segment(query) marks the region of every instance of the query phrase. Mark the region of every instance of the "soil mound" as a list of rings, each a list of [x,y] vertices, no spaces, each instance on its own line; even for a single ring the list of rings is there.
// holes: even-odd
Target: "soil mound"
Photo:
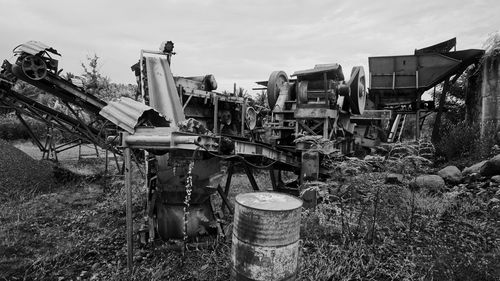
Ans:
[[[0,202],[4,202],[9,200],[25,198],[34,194],[50,190],[57,186],[53,176],[53,164],[47,161],[39,161],[32,158],[20,150],[0,138]]]

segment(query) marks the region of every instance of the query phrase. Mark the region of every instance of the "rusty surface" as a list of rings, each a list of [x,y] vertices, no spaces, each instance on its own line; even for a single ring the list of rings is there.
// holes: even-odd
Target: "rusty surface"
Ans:
[[[55,49],[41,42],[37,41],[29,41],[27,42],[22,44],[18,46],[14,49],[14,52],[19,53],[27,53],[32,55],[36,55],[40,53],[45,51],[58,55],[60,55]]]
[[[145,104],[138,102],[126,97],[123,97],[118,100],[110,102],[99,112],[99,114],[124,130],[130,133],[134,133],[134,128],[144,121],[148,120],[153,126],[162,127],[168,126],[168,121],[161,114]]]
[[[175,82],[168,63],[167,59],[162,57],[144,57],[146,63],[148,87],[151,107],[163,114],[167,119],[172,122],[171,126],[175,127],[177,123],[185,120],[185,116],[183,111],[182,106],[176,87]]]
[[[327,73],[327,79],[340,80],[344,80],[344,76],[343,74],[341,65],[334,63],[329,64],[320,64],[316,65],[311,69],[303,70],[294,72],[291,76],[294,77],[296,76],[299,80],[321,80],[323,77],[323,73]]]
[[[296,274],[298,261],[300,230],[300,218],[302,201],[290,195],[272,192],[258,192],[254,193],[240,194],[236,197],[231,256],[233,267],[232,280],[293,280]]]

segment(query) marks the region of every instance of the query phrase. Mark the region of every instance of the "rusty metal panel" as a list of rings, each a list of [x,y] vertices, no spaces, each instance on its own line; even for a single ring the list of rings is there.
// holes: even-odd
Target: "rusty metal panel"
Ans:
[[[171,126],[176,127],[178,123],[185,120],[185,115],[183,111],[181,102],[177,91],[176,86],[167,58],[159,57],[146,57],[145,55],[144,59],[146,63],[148,88],[148,91],[150,99],[150,105],[156,110],[164,115],[171,122]]]
[[[145,121],[149,121],[152,125],[160,127],[168,126],[168,121],[158,112],[146,105],[126,97],[123,97],[118,100],[109,102],[99,113],[102,116],[129,133],[134,133],[134,128],[142,122]]]
[[[456,37],[449,40],[430,46],[421,49],[417,49],[415,50],[415,54],[429,53],[442,53],[451,51],[452,49],[456,47]]]
[[[41,52],[47,51],[57,55],[60,55],[56,50],[41,42],[37,41],[29,41],[16,47],[15,50],[16,53],[23,53],[21,52],[27,53],[32,55],[36,55],[40,53]]]
[[[424,91],[436,85],[441,82],[446,78],[456,74],[460,74],[466,67],[480,58],[484,51],[471,49],[469,50],[445,53],[419,53],[418,55],[373,57],[369,57],[370,79],[370,90],[389,90],[402,91],[411,89]]]
[[[257,192],[253,193],[239,194],[236,198],[232,243],[231,259],[233,264],[231,275],[232,280],[294,280],[298,269],[298,263],[300,228],[300,220],[302,200],[289,195],[272,192]]]
[[[323,79],[323,73],[327,73],[327,79],[340,80],[344,80],[344,77],[341,65],[335,63],[330,64],[317,64],[314,68],[295,72],[291,75],[292,77],[296,76],[302,80],[306,79],[307,80],[319,80]]]

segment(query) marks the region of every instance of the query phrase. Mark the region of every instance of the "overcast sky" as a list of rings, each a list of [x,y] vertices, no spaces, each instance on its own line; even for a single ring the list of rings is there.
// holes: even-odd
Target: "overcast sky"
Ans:
[[[141,48],[157,50],[162,41],[169,40],[174,41],[177,54],[173,59],[172,68],[174,75],[187,76],[214,74],[220,86],[220,90],[231,89],[234,82],[251,92],[251,87],[258,87],[252,82],[266,79],[273,70],[283,70],[290,75],[297,70],[308,69],[319,63],[338,63],[342,65],[347,79],[353,65],[363,65],[367,74],[368,56],[398,55],[411,54],[415,48],[422,48],[457,36],[457,49],[481,48],[488,35],[500,29],[500,2],[496,0],[476,0],[458,1],[454,0],[414,1],[405,0],[375,1],[348,0],[340,1],[310,1],[255,0],[251,1],[221,0],[190,1],[186,0],[140,1],[70,1],[0,0],[0,21],[1,27],[0,54],[6,59],[12,59],[12,50],[16,45],[31,40],[37,40],[55,48],[62,54],[59,65],[66,71],[78,74],[82,72],[81,63],[87,56],[95,53],[101,57],[101,72],[117,83],[136,83],[130,66],[138,60]]]

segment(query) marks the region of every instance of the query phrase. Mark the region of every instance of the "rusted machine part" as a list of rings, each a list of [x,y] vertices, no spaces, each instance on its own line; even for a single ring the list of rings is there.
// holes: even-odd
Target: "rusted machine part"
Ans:
[[[192,188],[190,204],[187,217],[187,237],[193,237],[207,235],[217,233],[217,226],[210,201],[210,196],[216,192],[223,175],[220,171],[220,160],[217,158],[190,160],[187,158],[169,155],[165,156],[157,157],[158,163],[158,169],[157,173],[158,181],[158,196],[156,210],[156,223],[160,237],[165,240],[172,239],[181,239],[184,235],[184,202],[186,194],[187,177],[192,176]],[[194,165],[190,175],[188,168],[190,161],[194,161]]]
[[[247,127],[251,130],[252,130],[256,127],[257,121],[257,114],[254,108],[253,107],[249,107],[246,109],[245,116],[245,120]]]
[[[302,201],[294,197],[285,194],[270,192],[257,192],[237,195],[235,200],[236,204],[235,208],[231,256],[232,265],[231,280],[295,280],[298,267],[300,227],[300,220]]]
[[[201,83],[201,87],[198,88],[201,90],[208,91],[212,91],[217,89],[218,85],[214,75],[210,74],[204,76],[184,77],[182,78],[194,81],[199,82]]]
[[[184,206],[180,205],[166,204],[159,203],[157,207],[157,225],[156,225],[159,236],[166,241],[170,239],[182,239],[184,236],[184,228],[183,228],[185,221]],[[198,237],[217,234],[217,225],[212,211],[211,203],[207,200],[201,204],[191,205],[187,210],[187,237]]]
[[[34,80],[40,80],[44,78],[47,74],[47,66],[45,62],[41,57],[32,55],[27,55],[22,59],[21,66],[23,71],[26,76]]]
[[[288,82],[288,77],[284,71],[275,71],[273,72],[272,72],[268,80],[267,89],[267,93],[268,103],[270,108],[273,109],[278,99],[280,93],[280,89],[284,84]]]
[[[350,110],[352,114],[360,115],[363,114],[365,108],[367,95],[366,88],[366,82],[365,77],[364,70],[362,66],[357,66],[352,69],[350,80],[347,84],[350,89],[349,101],[350,99]]]
[[[25,74],[21,65],[13,64],[12,67],[12,73],[18,78],[32,85],[56,96],[69,103],[77,105],[95,114],[96,114],[107,104],[96,97],[82,91],[69,82],[51,73],[47,73],[46,76],[39,80],[32,79]]]
[[[169,64],[166,58],[161,57],[145,56],[146,66],[148,92],[150,100],[150,106],[164,115],[166,119],[172,122],[171,127],[176,127],[178,122],[184,121],[185,117],[172,73],[171,72]]]
[[[307,92],[308,88],[308,81],[301,81],[297,83],[297,102],[300,104],[306,104],[308,101],[308,96]]]

